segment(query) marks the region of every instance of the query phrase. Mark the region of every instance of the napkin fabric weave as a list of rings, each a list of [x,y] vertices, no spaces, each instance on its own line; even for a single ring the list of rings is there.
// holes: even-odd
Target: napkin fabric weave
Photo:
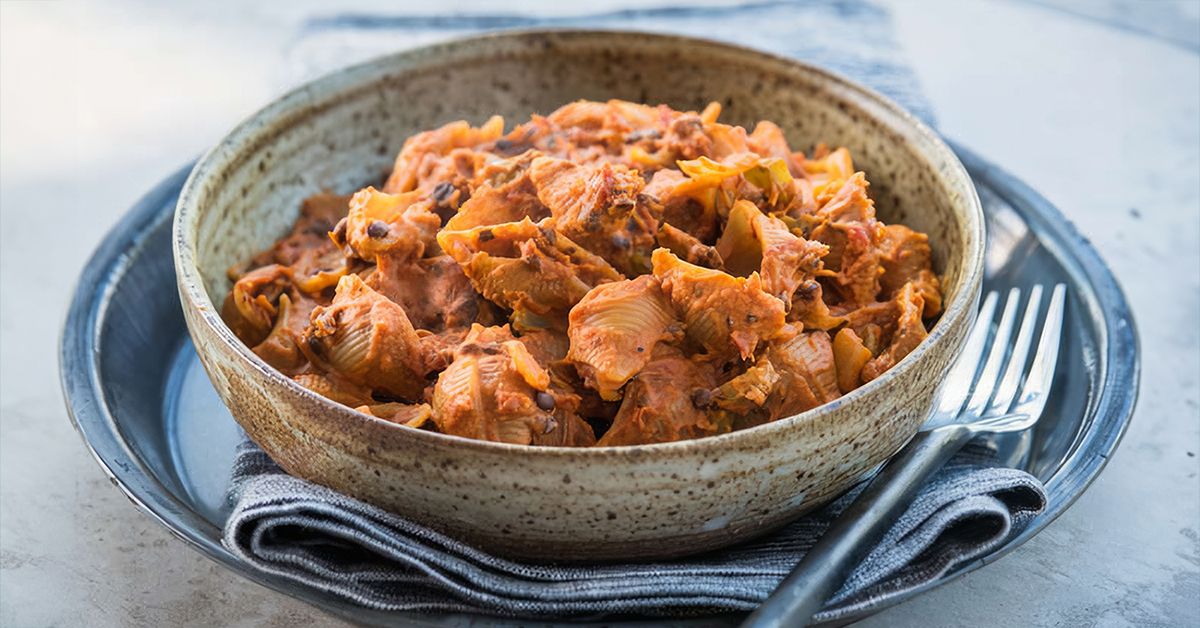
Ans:
[[[237,556],[264,571],[293,579],[378,610],[471,612],[515,617],[556,618],[620,614],[675,615],[751,610],[764,600],[857,494],[858,490],[760,540],[694,557],[668,561],[587,566],[526,564],[496,557],[417,524],[324,487],[287,475],[259,448],[247,440],[236,459],[231,497],[236,505],[225,527],[224,543]],[[1041,483],[1023,471],[986,466],[989,451],[974,448],[959,455],[923,489],[910,508],[831,601],[819,619],[837,619],[881,598],[896,595],[940,576],[953,567],[990,551],[1028,523],[1046,504]]]
[[[261,569],[379,610],[466,612],[542,619],[623,615],[682,616],[753,609],[764,600],[858,492],[854,492],[762,539],[717,552],[672,561],[591,566],[553,566],[518,563],[496,557],[424,527],[320,486],[286,475],[258,448],[247,440],[238,455],[230,495],[232,510],[224,531],[224,544],[237,556]],[[759,2],[732,6],[619,10],[582,17],[532,17],[519,14],[436,16],[334,14],[306,20],[287,56],[297,79],[394,49],[398,40],[417,45],[481,30],[509,27],[576,26],[661,31],[723,39],[820,64],[880,90],[930,123],[933,116],[910,71],[899,58],[886,9],[861,0],[831,0],[814,2]],[[972,450],[959,455],[924,488],[911,507],[819,615],[818,620],[837,620],[881,599],[902,594],[992,550],[1025,527],[1046,505],[1042,485],[1026,472],[990,466],[984,451]]]

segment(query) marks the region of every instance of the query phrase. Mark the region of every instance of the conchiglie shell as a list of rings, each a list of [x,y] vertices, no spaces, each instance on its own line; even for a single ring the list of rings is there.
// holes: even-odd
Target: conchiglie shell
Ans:
[[[538,408],[534,400],[538,390],[535,385],[549,385],[549,376],[506,328],[475,325],[464,340],[451,364],[440,374],[433,393],[434,420],[441,432],[472,438],[530,445],[536,433],[548,432],[554,428],[554,419],[546,412]]]
[[[748,151],[747,133],[743,127],[724,124],[716,122],[706,125],[706,133],[712,140],[712,155],[715,159],[727,160]]]
[[[375,330],[368,319],[357,319],[350,327],[340,328],[336,335],[327,343],[326,360],[333,369],[345,375],[357,378],[365,375],[370,365],[370,354],[375,337]]]
[[[361,405],[355,409],[360,412],[395,423],[419,429],[429,422],[432,416],[432,408],[427,404],[410,404],[391,402],[392,403]]]
[[[576,363],[581,374],[603,399],[611,401],[620,398],[619,389],[647,363],[656,343],[668,335],[668,330],[676,321],[674,310],[653,275],[645,275],[636,279],[604,284],[593,289],[570,313],[569,322],[570,350],[567,357]]]
[[[724,272],[700,267],[684,262],[664,248],[653,253],[654,275],[661,281],[664,291],[683,314],[683,320],[688,338],[705,349],[708,353],[722,357],[735,352],[742,360],[751,357],[759,341],[772,339],[788,332],[789,328],[784,319],[784,305],[782,301],[764,292],[762,281],[757,273],[753,273],[747,278],[734,277]]]
[[[469,356],[459,356],[439,376],[435,386],[432,401],[435,422],[441,432],[472,438],[487,439],[487,418],[483,414],[486,410],[486,404],[481,387],[478,365],[479,360]]]
[[[846,323],[848,319],[844,316],[834,316],[822,296],[823,289],[816,280],[803,283],[793,296],[791,310],[788,315],[790,319],[799,321],[805,329],[818,329],[828,331],[832,330]]]
[[[410,400],[419,398],[425,385],[426,362],[420,339],[402,307],[367,286],[359,276],[351,274],[340,279],[332,304],[314,309],[304,345],[307,355],[316,362],[356,383],[387,394]]]
[[[276,306],[272,303],[282,292],[291,280],[292,269],[281,265],[274,264],[251,270],[243,276],[234,285],[221,314],[243,341],[252,346],[262,341],[269,333],[277,316]]]
[[[295,373],[307,365],[307,359],[296,344],[296,323],[306,321],[309,311],[294,304],[288,294],[284,293],[279,296],[278,314],[273,329],[263,341],[252,348],[253,352],[273,367],[287,374]],[[299,321],[302,316],[305,321]]]
[[[720,433],[728,430],[712,421],[708,412],[697,405],[694,400],[698,390],[708,392],[715,384],[711,365],[686,357],[677,350],[666,345],[658,345],[652,359],[638,376],[627,387],[622,404],[609,429],[597,444],[601,446],[613,446],[675,441]]]
[[[716,245],[717,250],[725,261],[725,269],[734,275],[747,276],[756,271],[763,277],[764,289],[790,307],[793,295],[799,286],[819,272],[822,258],[828,253],[828,247],[818,242],[812,242],[795,236],[783,221],[773,216],[762,213],[757,206],[747,200],[736,201],[731,211],[726,228]]]
[[[555,412],[553,429],[547,432],[532,434],[531,444],[549,446],[588,447],[596,444],[596,437],[590,425],[573,412],[562,414]]]
[[[318,394],[338,403],[352,407],[358,406],[371,401],[369,392],[353,384],[318,373],[305,373],[294,376],[293,380],[302,386]]]
[[[474,403],[478,398],[479,381],[477,365],[478,360],[474,358],[459,356],[448,367],[439,374],[435,388],[432,403],[435,412],[440,412],[450,400],[459,397],[467,399]]]
[[[331,271],[320,271],[311,277],[303,278],[298,278],[294,280],[295,285],[302,291],[309,294],[318,294],[330,287],[336,286],[341,277],[345,276],[348,271],[344,266]]]
[[[773,248],[791,243],[799,239],[787,226],[782,220],[760,213],[760,217],[755,223],[755,234],[764,252]]]
[[[530,420],[524,417],[501,421],[496,424],[496,441],[520,445],[530,445],[533,439],[534,427],[530,425]],[[557,426],[552,423],[553,419],[547,417],[548,421],[543,421],[542,430],[549,431]]]
[[[590,253],[553,229],[553,222],[548,220],[536,225],[527,218],[521,221],[457,231],[443,231],[437,236],[442,248],[458,262],[474,286],[484,297],[500,306],[517,311],[527,310],[536,314],[565,313],[596,284],[620,279],[621,275],[600,257]]]
[[[384,187],[384,191],[391,193],[412,191],[417,187],[422,163],[428,155],[443,155],[456,148],[475,146],[496,140],[503,135],[504,120],[497,115],[491,117],[485,124],[478,128],[474,128],[464,121],[451,122],[437,129],[423,132],[410,137],[405,142],[393,165],[393,170]]]
[[[788,416],[833,400],[840,396],[833,350],[828,334],[823,331],[805,332],[786,341],[772,344],[769,350],[769,358],[783,376],[783,380],[777,388],[773,401],[775,411],[778,416]]]
[[[356,256],[364,260],[373,262],[383,255],[405,260],[418,259],[427,254],[436,254],[436,234],[441,225],[441,219],[430,210],[431,202],[421,192],[415,191],[398,194],[391,194],[368,187],[352,195],[345,224],[345,241]],[[372,226],[376,223],[383,223],[388,228],[382,234],[372,233]]]
[[[725,323],[721,314],[717,312],[703,310],[697,309],[689,309],[685,314],[684,321],[688,338],[702,347],[713,349],[720,349],[728,340],[730,332],[729,326]]]

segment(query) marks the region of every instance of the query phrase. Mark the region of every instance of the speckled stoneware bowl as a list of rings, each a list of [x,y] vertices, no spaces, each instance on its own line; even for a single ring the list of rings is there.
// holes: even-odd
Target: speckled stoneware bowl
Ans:
[[[956,157],[929,129],[884,97],[823,70],[760,52],[694,39],[624,32],[542,31],[483,36],[407,51],[347,69],[303,86],[269,105],[234,130],[196,166],[180,197],[174,229],[174,249],[179,288],[190,334],[215,387],[245,430],[288,472],[347,493],[504,555],[551,560],[612,560],[675,556],[714,548],[766,532],[827,501],[894,452],[915,433],[973,318],[982,276],[983,214],[971,181]],[[829,405],[760,427],[712,438],[657,445],[586,449],[529,447],[483,442],[406,428],[355,412],[301,388],[256,357],[219,318],[217,306],[230,288],[224,269],[251,256],[288,230],[304,197],[324,189],[344,193],[381,182],[407,135],[462,118],[477,124],[498,112],[512,124],[579,98],[623,99],[697,110],[713,99],[724,103],[722,120],[748,126],[767,118],[784,128],[793,147],[808,148],[818,141],[847,146],[870,179],[881,217],[928,233],[947,294],[945,311],[921,346],[887,374]]]

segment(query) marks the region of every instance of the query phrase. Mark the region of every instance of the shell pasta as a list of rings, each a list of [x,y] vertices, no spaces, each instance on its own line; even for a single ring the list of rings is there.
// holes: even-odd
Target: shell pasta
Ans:
[[[618,446],[667,442],[720,434],[789,417],[842,396],[893,367],[925,339],[927,326],[941,311],[942,294],[927,236],[902,225],[879,222],[866,178],[845,148],[793,152],[779,126],[763,120],[752,131],[719,122],[719,104],[697,112],[615,101],[578,101],[508,130],[499,116],[476,128],[460,121],[412,136],[404,144],[387,179],[348,196],[318,194],[305,201],[293,229],[270,249],[229,270],[233,286],[221,310],[226,323],[258,356],[305,388],[385,422],[477,439],[538,446]]]

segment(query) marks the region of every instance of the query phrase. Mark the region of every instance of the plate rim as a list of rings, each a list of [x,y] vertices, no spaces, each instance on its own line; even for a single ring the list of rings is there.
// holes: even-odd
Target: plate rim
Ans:
[[[220,530],[168,490],[128,446],[101,391],[96,344],[109,299],[111,278],[122,273],[146,233],[173,218],[174,202],[195,161],[166,177],[151,189],[111,228],[88,260],[74,288],[59,340],[59,377],[70,421],[89,451],[113,484],[140,510],[196,550],[242,577],[351,621],[385,626],[401,620],[411,625],[442,626],[483,620],[500,624],[514,622],[504,618],[478,615],[380,611],[369,609],[278,576],[255,570],[233,556],[220,542]],[[838,624],[860,620],[943,585],[1011,553],[1068,510],[1102,472],[1131,423],[1140,383],[1141,349],[1132,311],[1121,287],[1097,250],[1052,203],[1019,179],[959,143],[947,140],[977,184],[994,189],[1027,219],[1041,222],[1041,233],[1049,233],[1064,244],[1055,255],[1077,282],[1082,278],[1096,295],[1088,305],[1092,315],[1104,323],[1097,326],[1106,359],[1091,423],[1047,486],[1061,499],[1055,500],[1019,534],[987,555],[961,565],[940,578],[837,618]],[[677,621],[678,625],[738,618],[740,613],[728,613]],[[520,621],[521,625],[554,625],[548,622]]]

